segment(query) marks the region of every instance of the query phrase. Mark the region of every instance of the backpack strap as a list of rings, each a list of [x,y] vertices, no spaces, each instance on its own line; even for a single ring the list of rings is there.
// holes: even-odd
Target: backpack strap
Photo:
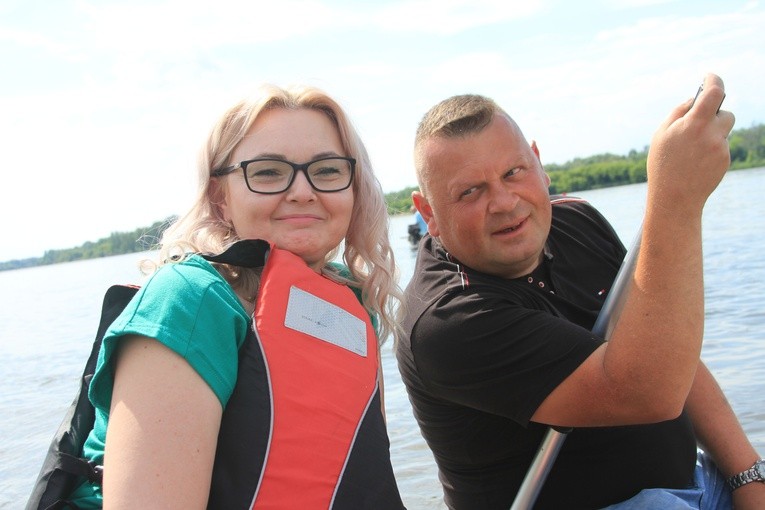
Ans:
[[[75,488],[86,480],[98,484],[102,483],[103,467],[80,457],[84,443],[93,427],[95,420],[95,411],[88,397],[89,384],[94,374],[102,341],[107,329],[116,319],[139,289],[139,286],[115,285],[107,290],[104,297],[99,325],[92,347],[81,378],[79,391],[66,413],[59,428],[52,441],[26,506],[26,510],[54,510],[65,507],[76,508],[66,500]],[[262,240],[243,240],[237,242],[220,254],[199,254],[208,261],[250,268],[263,267],[270,250],[270,244]]]
[[[83,458],[78,457],[61,452],[59,452],[58,465],[62,471],[69,473],[82,478],[86,478],[90,482],[96,484],[101,485],[103,481],[103,466],[87,460]]]
[[[88,398],[89,385],[94,373],[102,340],[107,329],[122,311],[138,290],[137,286],[114,285],[107,290],[104,297],[98,330],[82,375],[78,392],[66,413],[59,428],[52,441],[26,506],[26,510],[52,510],[63,507],[72,491],[86,479],[100,483],[102,473],[100,467],[79,458],[83,445],[94,424],[95,412]]]

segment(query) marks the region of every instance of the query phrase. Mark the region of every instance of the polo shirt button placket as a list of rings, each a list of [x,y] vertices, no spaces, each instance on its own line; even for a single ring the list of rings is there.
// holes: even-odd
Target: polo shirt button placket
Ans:
[[[537,282],[538,287],[541,289],[545,289],[546,285],[545,282],[541,280]],[[527,276],[527,281],[529,284],[533,284],[535,279],[531,276]],[[552,294],[555,294],[554,290],[550,289],[548,292]]]

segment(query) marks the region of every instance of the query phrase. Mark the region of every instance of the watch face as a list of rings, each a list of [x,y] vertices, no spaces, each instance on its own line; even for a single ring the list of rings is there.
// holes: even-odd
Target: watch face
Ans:
[[[755,464],[755,467],[759,475],[759,479],[761,480],[765,480],[765,461],[760,461]]]

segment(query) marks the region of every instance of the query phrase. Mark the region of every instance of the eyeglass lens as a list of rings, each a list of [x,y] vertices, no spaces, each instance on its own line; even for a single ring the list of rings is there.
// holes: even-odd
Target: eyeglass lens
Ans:
[[[286,190],[294,180],[295,169],[290,163],[280,160],[264,160],[249,161],[246,166],[245,174],[250,189],[256,192],[269,193],[278,193]],[[310,183],[319,191],[338,191],[348,187],[352,176],[351,164],[348,160],[329,158],[313,162],[305,169],[305,173]]]

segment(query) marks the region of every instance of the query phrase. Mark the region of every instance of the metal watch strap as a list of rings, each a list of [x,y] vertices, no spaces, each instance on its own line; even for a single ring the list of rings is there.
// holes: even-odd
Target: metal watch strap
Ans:
[[[750,468],[740,473],[728,478],[727,482],[732,491],[751,482],[761,482],[765,483],[765,459],[760,459]]]

